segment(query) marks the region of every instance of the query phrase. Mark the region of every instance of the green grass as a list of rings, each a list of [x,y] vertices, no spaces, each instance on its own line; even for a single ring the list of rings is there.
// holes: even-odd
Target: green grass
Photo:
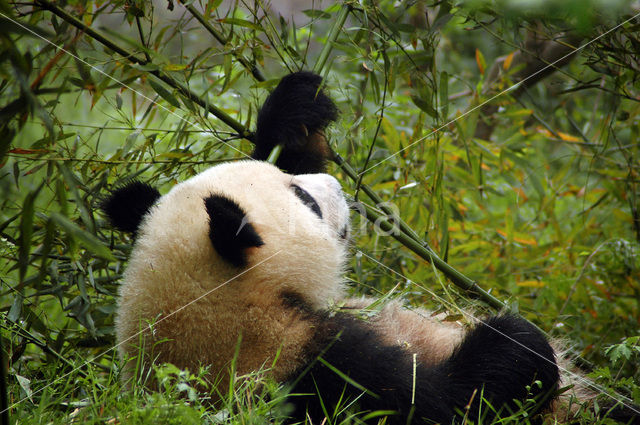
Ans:
[[[40,364],[34,371],[22,370],[9,381],[11,412],[11,424],[61,424],[71,423],[94,424],[261,424],[267,421],[277,424],[283,422],[291,408],[287,403],[287,389],[270,379],[268,369],[241,376],[233,376],[227,388],[216,387],[209,380],[208,370],[204,368],[195,374],[168,364],[153,366],[152,370],[138,370],[137,378],[124,383],[120,376],[121,364],[111,351],[101,356],[96,351],[88,358],[78,355],[67,358],[68,364],[53,361]],[[356,401],[344,401],[333,409],[326,405],[327,424],[349,424],[378,419],[382,424],[388,412],[359,412]],[[598,385],[621,391],[637,398],[640,388],[632,379],[613,376],[608,368],[595,370],[590,376]],[[481,420],[476,424],[527,424],[530,417],[529,410],[536,405],[534,400],[526,400],[519,411],[500,415],[492,421]],[[633,339],[612,348],[608,353],[616,362],[627,361],[637,349],[637,340]],[[615,423],[605,418],[596,420],[591,409],[577,411],[574,423],[602,425]],[[480,413],[494,411],[493,406],[481,402]],[[606,397],[600,397],[596,405],[611,401]],[[473,423],[463,418],[465,424]],[[135,358],[129,361],[139,364]],[[596,413],[604,414],[596,408]],[[473,396],[482,397],[481,393]]]

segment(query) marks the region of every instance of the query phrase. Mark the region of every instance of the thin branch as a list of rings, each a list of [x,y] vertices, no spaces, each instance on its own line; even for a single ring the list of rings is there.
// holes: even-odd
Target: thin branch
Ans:
[[[139,34],[141,44],[146,48],[143,51],[145,57],[148,62],[151,62],[151,59],[149,55],[147,50],[148,50],[143,33],[140,19],[139,15],[135,17],[136,21],[136,24]]]
[[[131,126],[102,126],[96,125],[82,124],[70,122],[63,122],[62,125],[64,126],[86,128],[90,128],[98,130],[136,131],[156,132],[163,133],[186,133],[190,134],[197,133],[203,133],[203,130],[170,129],[154,128],[142,128]],[[217,131],[218,134],[236,135],[236,133],[225,132],[221,131]]]

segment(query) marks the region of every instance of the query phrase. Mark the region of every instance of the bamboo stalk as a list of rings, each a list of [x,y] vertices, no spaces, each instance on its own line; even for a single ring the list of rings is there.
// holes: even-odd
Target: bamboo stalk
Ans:
[[[344,3],[339,13],[334,24],[331,29],[326,42],[322,49],[316,62],[313,68],[314,73],[321,75],[323,69],[330,54],[333,49],[335,41],[346,20],[351,8],[348,3]]]
[[[389,232],[395,239],[424,259],[430,262],[457,286],[462,289],[477,296],[480,299],[492,307],[499,310],[505,307],[504,303],[477,285],[477,283],[461,273],[441,259],[437,255],[431,248],[422,244],[405,233],[394,227],[391,221],[398,218],[385,214],[381,214],[367,204],[360,202],[358,205],[364,208],[354,208],[370,221],[379,225],[384,232]]]
[[[269,155],[266,161],[272,164],[275,164],[283,150],[283,145],[281,144],[277,144],[272,150]]]

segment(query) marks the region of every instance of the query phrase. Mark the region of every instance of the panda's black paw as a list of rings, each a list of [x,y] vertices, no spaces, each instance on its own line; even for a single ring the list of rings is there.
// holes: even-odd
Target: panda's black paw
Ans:
[[[471,405],[470,412],[487,411],[480,405],[485,401],[496,409],[503,407],[510,411],[518,411],[526,400],[535,400],[534,405],[528,407],[538,412],[546,410],[555,396],[558,387],[559,373],[553,349],[542,332],[532,324],[515,315],[502,315],[489,318],[482,322],[469,332],[451,357],[445,363],[447,374],[453,378],[454,383],[470,396],[475,390],[478,394]]]
[[[283,150],[276,162],[277,166],[292,174],[316,173],[325,171],[327,159],[331,159],[331,151],[323,131],[329,124],[337,119],[338,112],[334,103],[321,89],[322,77],[310,72],[296,72],[283,77],[277,87],[267,98],[258,115],[255,137],[255,149],[251,156],[255,159],[265,160],[276,145],[283,145]]]

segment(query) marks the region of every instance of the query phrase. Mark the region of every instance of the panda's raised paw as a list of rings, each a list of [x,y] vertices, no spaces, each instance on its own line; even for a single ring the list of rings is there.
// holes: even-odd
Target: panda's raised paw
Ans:
[[[283,145],[283,150],[276,162],[278,167],[291,174],[304,174],[325,172],[327,160],[331,159],[332,153],[324,133],[327,126],[337,119],[338,111],[333,101],[322,89],[322,77],[311,72],[302,71],[286,75],[265,101],[258,115],[254,141],[256,145],[252,157],[259,160],[266,160],[276,145]]]

